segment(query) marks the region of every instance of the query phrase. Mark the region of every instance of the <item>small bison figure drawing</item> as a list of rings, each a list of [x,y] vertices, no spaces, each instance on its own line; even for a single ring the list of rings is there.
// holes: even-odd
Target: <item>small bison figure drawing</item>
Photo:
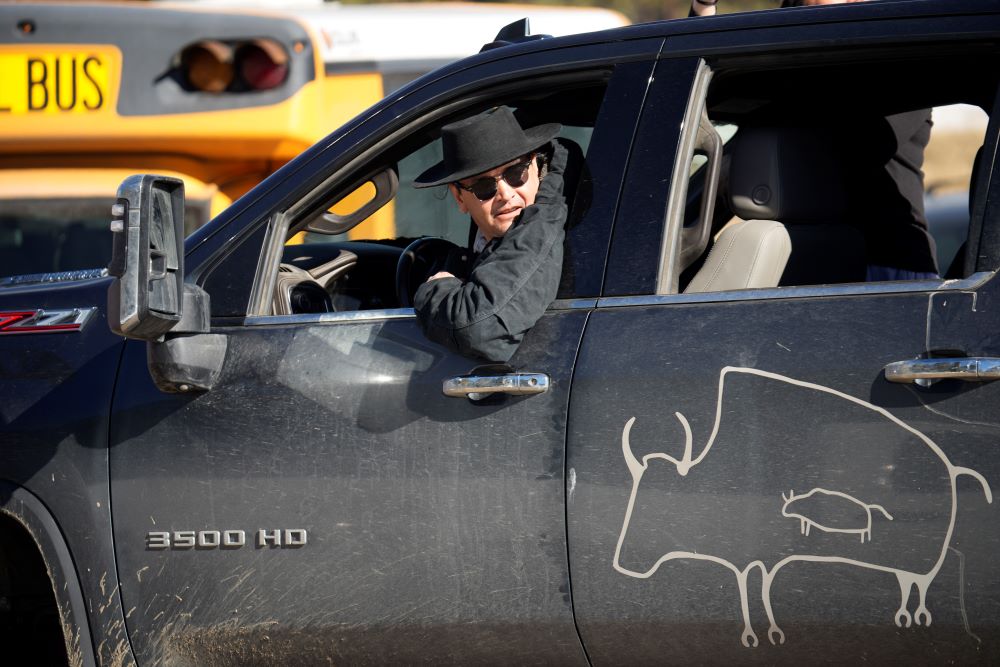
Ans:
[[[773,645],[786,642],[772,609],[771,591],[780,570],[793,562],[849,565],[895,576],[901,597],[893,619],[897,626],[930,625],[933,617],[927,606],[927,591],[943,565],[955,529],[960,477],[970,477],[988,503],[992,503],[991,488],[980,472],[953,464],[944,450],[930,438],[881,407],[827,387],[752,368],[726,367],[720,372],[713,428],[696,455],[691,425],[683,413],[674,413],[683,434],[684,447],[663,447],[637,459],[629,437],[637,418],[628,418],[621,435],[622,453],[633,482],[611,565],[618,573],[638,579],[650,578],[663,564],[676,560],[694,560],[716,564],[733,572],[739,591],[743,628],[740,640],[745,647],[758,646],[759,640],[750,623],[747,577],[756,569],[761,575],[761,601],[769,623],[767,637]],[[914,588],[918,598],[912,614],[910,604]]]
[[[800,519],[801,533],[808,536],[813,525],[824,532],[852,533],[860,535],[862,543],[871,538],[872,526],[872,510],[876,510],[889,520],[893,518],[882,506],[875,504],[867,504],[844,493],[817,488],[801,495],[796,495],[791,490],[788,496],[781,494],[785,504],[782,508],[782,516]],[[816,517],[820,514],[830,514],[834,512],[839,515],[841,525],[836,525],[836,520],[819,521]],[[829,501],[836,498],[843,499],[839,503]],[[827,509],[828,504],[835,506]]]

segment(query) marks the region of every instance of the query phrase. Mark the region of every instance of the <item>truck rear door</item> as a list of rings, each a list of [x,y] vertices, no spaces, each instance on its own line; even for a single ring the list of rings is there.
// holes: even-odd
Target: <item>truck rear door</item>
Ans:
[[[1000,353],[997,330],[996,181],[989,173],[1000,125],[994,112],[984,139],[982,170],[975,182],[967,261],[953,279],[874,281],[838,279],[835,273],[812,281],[688,291],[700,262],[685,273],[679,259],[692,238],[683,216],[671,217],[678,185],[697,186],[699,165],[681,150],[674,164],[677,116],[649,114],[666,95],[669,78],[657,75],[642,119],[629,173],[633,173],[617,220],[603,299],[589,319],[576,369],[569,418],[569,543],[577,621],[589,656],[595,664],[791,664],[876,662],[994,662],[998,657],[997,565],[1000,466],[995,447],[1000,386],[968,368],[990,368]],[[997,94],[997,76],[959,75],[948,46],[908,51],[898,40],[937,31],[936,18],[850,24],[857,45],[846,39],[833,49],[825,36],[846,34],[842,24],[736,31],[677,40],[685,55],[660,61],[658,69],[679,65],[692,50],[706,54],[699,71],[707,91],[686,96],[696,119],[703,110],[721,135],[732,134],[730,189],[718,206],[737,206],[738,162],[741,132],[797,132],[818,121],[828,137],[867,114],[877,119],[959,99],[991,109]],[[889,223],[861,209],[840,228],[829,214],[844,202],[816,195],[812,223],[804,216],[777,219],[793,239],[787,265],[841,271],[874,243],[870,226]],[[782,163],[783,174],[805,175],[799,183],[828,193],[833,181],[808,176],[827,156],[814,152],[808,160]],[[744,256],[736,243],[714,279],[769,261],[765,252]],[[948,22],[959,33],[996,30],[995,15]],[[834,242],[799,245],[800,232],[860,237],[858,246]],[[916,375],[940,363],[945,370],[934,380],[891,382],[897,370]],[[779,194],[763,169],[758,171],[754,199]],[[716,221],[714,254],[724,255],[721,225],[750,225],[727,215]],[[971,39],[962,49],[995,63],[990,45]],[[846,101],[854,116],[830,112]],[[866,156],[859,151],[852,169],[860,171]],[[652,147],[660,145],[668,157],[657,160]],[[883,202],[868,198],[862,204],[876,210]],[[849,182],[851,171],[830,173]]]

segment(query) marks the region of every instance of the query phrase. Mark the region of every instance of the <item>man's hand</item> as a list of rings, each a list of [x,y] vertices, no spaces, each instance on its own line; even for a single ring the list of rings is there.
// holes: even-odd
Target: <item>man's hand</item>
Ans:
[[[453,274],[447,271],[439,271],[428,278],[425,282],[429,282],[440,279],[445,278],[456,278]]]

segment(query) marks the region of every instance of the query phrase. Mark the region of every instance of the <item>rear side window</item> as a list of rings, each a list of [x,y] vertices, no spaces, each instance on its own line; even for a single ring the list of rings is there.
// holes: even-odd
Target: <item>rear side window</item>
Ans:
[[[808,67],[792,61],[778,66],[772,56],[759,67],[745,57],[737,64],[722,60],[708,64],[714,74],[702,107],[710,122],[725,139],[712,220],[701,221],[694,210],[698,193],[707,187],[701,169],[692,169],[679,253],[690,257],[676,266],[678,292],[728,291],[735,289],[965,278],[976,269],[965,261],[970,229],[970,198],[986,195],[976,192],[976,165],[997,87],[996,67],[968,69],[950,49],[939,54],[927,49],[907,58],[876,52],[851,54],[849,63],[820,60]],[[691,223],[710,225],[706,249],[690,249]],[[996,62],[996,55],[988,49],[977,57],[984,62]]]

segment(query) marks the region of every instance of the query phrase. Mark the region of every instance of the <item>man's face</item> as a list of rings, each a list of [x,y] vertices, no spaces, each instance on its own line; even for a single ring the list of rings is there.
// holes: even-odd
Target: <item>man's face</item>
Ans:
[[[522,185],[515,187],[510,185],[501,175],[509,168],[525,161],[531,156],[523,156],[486,172],[461,180],[463,186],[470,186],[478,180],[483,178],[496,179],[496,193],[492,198],[482,201],[470,191],[451,184],[449,188],[461,212],[470,215],[479,230],[488,241],[504,235],[524,208],[534,203],[539,185],[539,177],[537,160],[531,158],[526,179]]]

